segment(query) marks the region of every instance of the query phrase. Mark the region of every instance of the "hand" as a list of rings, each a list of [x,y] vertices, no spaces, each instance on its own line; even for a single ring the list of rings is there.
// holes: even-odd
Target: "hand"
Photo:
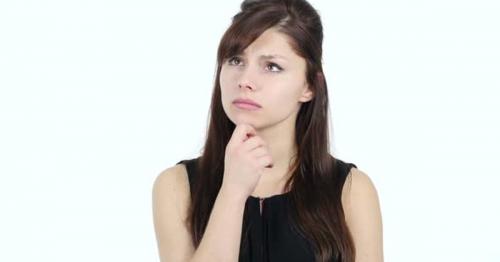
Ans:
[[[256,130],[251,125],[242,123],[237,125],[226,147],[225,154],[225,161],[223,182],[221,188],[233,195],[242,197],[244,200],[253,192],[261,176],[266,168],[273,168],[272,159],[269,151],[266,142],[256,134]]]

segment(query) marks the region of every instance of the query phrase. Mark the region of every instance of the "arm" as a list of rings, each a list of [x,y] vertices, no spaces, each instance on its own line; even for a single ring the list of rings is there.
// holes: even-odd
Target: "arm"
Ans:
[[[153,208],[156,234],[161,261],[166,262],[174,261],[207,262],[215,261],[222,262],[226,261],[231,262],[238,261],[245,199],[234,197],[221,190],[216,199],[203,237],[198,248],[194,250],[186,220],[187,212],[190,202],[189,183],[184,165],[179,164],[162,172],[155,181],[153,188]]]
[[[159,251],[160,261],[165,262],[185,262],[190,260],[194,252],[194,248],[191,239],[186,220],[190,201],[189,190],[189,183],[184,165],[180,164],[165,170],[159,174],[154,183],[152,192],[153,200],[153,209],[154,225],[157,243]]]
[[[245,203],[243,199],[235,198],[221,190],[218,195],[211,213],[204,235],[196,252],[194,255],[192,262],[205,262],[209,261],[232,262],[238,261],[240,248],[242,225],[243,216]]]
[[[379,201],[376,189],[370,178],[365,173],[354,167],[353,167],[343,189],[342,196],[342,202],[346,218],[346,222],[353,237],[356,251],[356,262],[384,262],[383,251],[383,228]]]

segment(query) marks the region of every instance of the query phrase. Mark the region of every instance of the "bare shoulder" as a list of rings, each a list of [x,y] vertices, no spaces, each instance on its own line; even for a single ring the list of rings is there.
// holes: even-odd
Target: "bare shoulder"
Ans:
[[[177,164],[162,171],[156,178],[153,184],[152,192],[153,194],[153,207],[156,208],[175,207],[175,214],[180,215],[186,215],[186,209],[190,202],[190,189],[186,166],[183,164]],[[180,218],[184,220],[185,216]]]
[[[178,164],[163,170],[156,178],[153,184],[152,196],[154,227],[160,256],[160,261],[189,261],[194,251],[187,219],[190,202],[190,190],[188,177],[186,168],[184,164]]]
[[[188,179],[187,170],[184,164],[177,164],[167,168],[161,172],[159,174],[156,178],[153,185],[153,192],[160,193],[179,193],[183,195],[187,193],[189,194],[189,183]]]
[[[356,167],[352,167],[346,179],[345,184],[343,188],[343,198],[348,201],[353,195],[366,194],[373,194],[377,195],[377,190],[371,178],[364,172]]]
[[[355,242],[357,261],[383,262],[383,233],[382,218],[379,199],[377,190],[371,178],[364,172],[356,167],[352,167],[344,185],[342,193],[342,203],[347,224]]]

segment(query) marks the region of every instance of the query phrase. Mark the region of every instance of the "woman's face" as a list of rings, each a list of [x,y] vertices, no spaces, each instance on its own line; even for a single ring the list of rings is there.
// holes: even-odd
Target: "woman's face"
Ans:
[[[243,53],[227,59],[223,62],[220,74],[220,83],[223,108],[230,120],[235,124],[245,123],[253,125],[257,129],[271,126],[297,114],[301,103],[309,101],[312,97],[312,93],[308,87],[306,79],[306,63],[305,59],[295,54],[288,42],[288,36],[271,28],[263,33],[245,49]],[[250,99],[262,106],[254,110],[239,107],[232,102],[237,98]]]

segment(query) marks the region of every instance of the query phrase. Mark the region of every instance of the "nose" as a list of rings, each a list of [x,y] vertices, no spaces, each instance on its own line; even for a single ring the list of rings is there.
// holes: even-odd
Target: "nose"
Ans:
[[[240,81],[240,84],[239,82],[238,86],[241,90],[242,86],[243,88],[247,88],[252,90],[254,89],[252,85],[253,84],[251,84],[247,81],[244,82]]]
[[[238,86],[240,89],[243,88],[247,88],[251,90],[255,90],[255,84],[249,79],[253,79],[250,76],[250,68],[247,68],[243,70],[238,81]]]

